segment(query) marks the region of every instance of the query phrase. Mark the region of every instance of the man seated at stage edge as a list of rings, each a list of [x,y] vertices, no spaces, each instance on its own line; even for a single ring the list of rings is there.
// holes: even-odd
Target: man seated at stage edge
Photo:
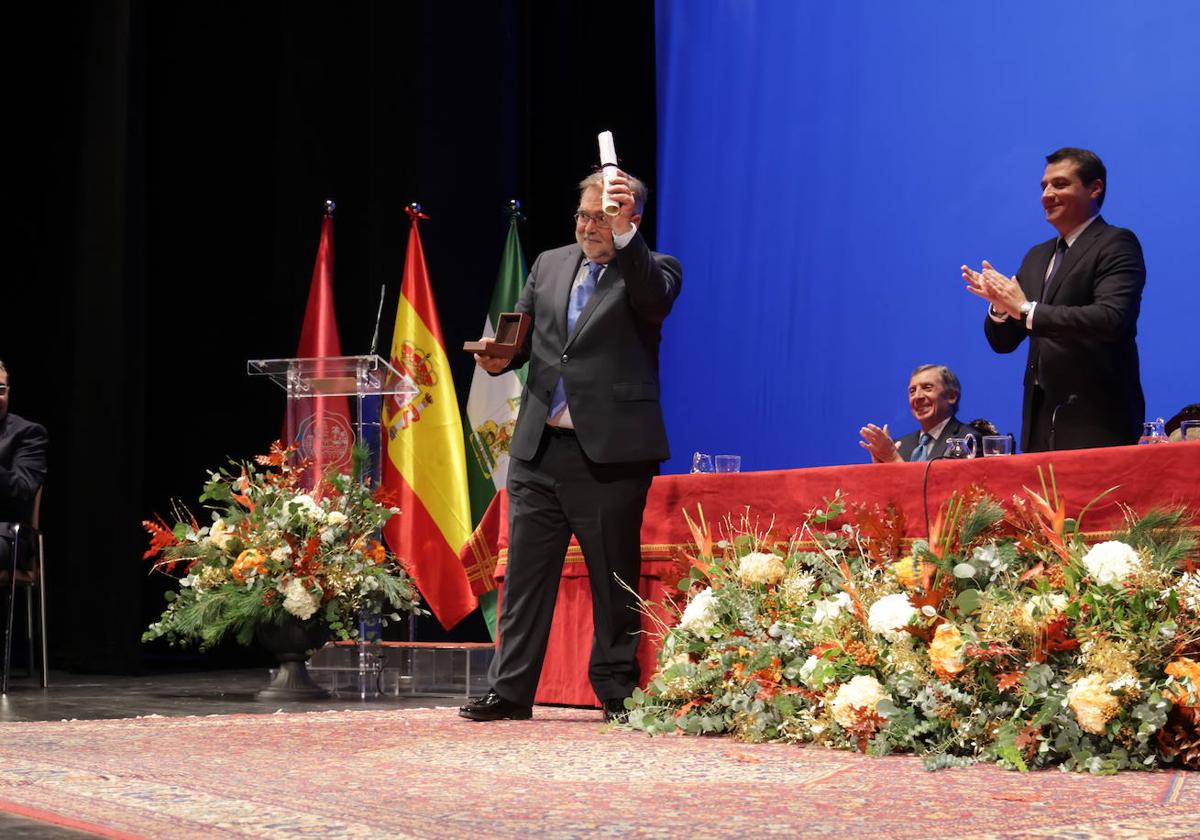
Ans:
[[[579,540],[593,595],[593,636],[588,668],[589,680],[610,721],[625,715],[624,702],[640,684],[636,652],[642,631],[636,593],[641,570],[641,526],[648,490],[669,450],[659,399],[659,350],[662,327],[682,286],[682,268],[673,256],[651,252],[639,231],[647,191],[640,181],[619,171],[611,179],[608,193],[619,209],[613,217],[602,212],[603,183],[599,172],[581,182],[574,244],[543,253],[535,260],[516,309],[533,319],[526,342],[510,362],[477,354],[476,364],[494,375],[529,362],[529,371],[512,440],[507,485],[509,497],[509,554],[498,626],[499,644],[488,674],[490,691],[461,707],[460,716],[473,720],[529,719],[541,672],[566,551],[572,534]]]
[[[978,430],[956,418],[962,391],[960,381],[950,369],[943,365],[922,365],[912,372],[908,388],[908,398],[911,411],[919,425],[918,429],[895,441],[891,437],[886,423],[882,428],[870,423],[859,430],[862,438],[859,445],[869,451],[874,463],[896,463],[908,461],[927,461],[945,455],[947,441],[951,438],[974,437],[978,446]]]
[[[9,412],[10,389],[8,370],[0,360],[0,574],[7,574],[11,537],[10,523],[29,523],[35,496],[46,476],[48,435],[44,427]]]

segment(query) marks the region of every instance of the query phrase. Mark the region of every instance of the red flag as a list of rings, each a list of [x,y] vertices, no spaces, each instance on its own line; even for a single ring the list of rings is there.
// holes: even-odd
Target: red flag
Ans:
[[[312,459],[312,467],[305,479],[306,486],[313,486],[330,467],[347,473],[350,469],[354,433],[346,396],[317,395],[308,399],[289,399],[288,439],[297,446],[299,457]],[[337,329],[333,293],[334,259],[332,202],[329,202],[323,219],[317,257],[314,265],[304,321],[296,357],[302,359],[324,358],[342,356]],[[311,376],[321,377],[321,365],[311,367]]]
[[[384,529],[386,541],[412,575],[427,604],[445,628],[449,629],[476,607],[476,600],[457,552],[471,532],[462,422],[417,225],[423,215],[409,208],[412,221],[391,350],[391,364],[400,374],[395,391],[384,401],[383,422],[386,432],[382,484],[398,498],[401,514],[390,519]]]

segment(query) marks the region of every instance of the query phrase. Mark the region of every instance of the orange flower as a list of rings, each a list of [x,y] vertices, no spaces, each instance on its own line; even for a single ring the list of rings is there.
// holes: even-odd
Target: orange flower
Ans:
[[[1187,677],[1191,682],[1193,694],[1200,695],[1200,663],[1186,657],[1180,657],[1167,665],[1165,671],[1168,675],[1178,679]],[[1168,698],[1178,705],[1190,705],[1186,687],[1182,685],[1168,687]]]
[[[252,572],[263,573],[268,558],[256,549],[250,548],[241,552],[231,568],[230,573],[235,580],[243,583]]]
[[[929,648],[929,657],[934,670],[941,679],[950,680],[956,677],[964,668],[962,652],[963,641],[961,633],[955,624],[944,622],[937,627],[932,641]]]
[[[378,540],[371,540],[369,548],[364,553],[367,557],[373,561],[375,565],[383,565],[387,560],[386,548]]]
[[[698,568],[707,576],[711,565],[708,561],[713,557],[713,547],[714,543],[709,526],[704,518],[702,506],[697,505],[697,521],[693,521],[685,507],[682,512],[692,535],[693,541],[697,548],[697,556],[691,558],[693,565]]]

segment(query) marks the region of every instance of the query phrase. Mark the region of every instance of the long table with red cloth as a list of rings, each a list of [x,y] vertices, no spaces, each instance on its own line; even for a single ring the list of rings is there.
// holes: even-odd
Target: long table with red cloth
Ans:
[[[649,493],[642,530],[642,566],[639,590],[643,598],[657,603],[679,582],[680,554],[692,541],[682,510],[694,515],[699,505],[711,526],[730,513],[737,517],[746,509],[766,526],[774,516],[775,532],[785,538],[804,520],[804,515],[840,490],[849,502],[885,507],[892,502],[906,515],[906,537],[926,537],[926,509],[932,521],[952,492],[977,483],[1003,502],[1029,488],[1040,491],[1039,468],[1053,467],[1055,482],[1071,517],[1108,488],[1118,487],[1089,510],[1082,525],[1091,542],[1122,526],[1125,503],[1141,514],[1158,505],[1183,505],[1200,512],[1200,445],[1199,441],[923,463],[869,464],[730,474],[665,475],[656,477]],[[599,705],[586,676],[592,636],[591,600],[587,570],[578,546],[572,543],[563,567],[549,645],[535,701],[542,704]],[[500,492],[460,555],[477,594],[498,587],[502,599],[508,546],[508,498]],[[654,671],[657,639],[648,619],[643,619],[644,634],[638,654],[644,682]]]

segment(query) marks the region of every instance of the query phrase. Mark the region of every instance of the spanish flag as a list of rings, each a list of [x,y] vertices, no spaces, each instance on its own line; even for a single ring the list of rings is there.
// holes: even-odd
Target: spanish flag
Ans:
[[[407,208],[411,223],[401,289],[391,347],[391,366],[400,374],[395,393],[385,397],[383,412],[386,455],[383,460],[383,487],[391,493],[402,513],[389,519],[383,533],[389,546],[410,572],[430,609],[447,630],[475,609],[477,603],[457,553],[472,531],[462,422],[418,229],[418,221],[427,217],[416,208]]]

